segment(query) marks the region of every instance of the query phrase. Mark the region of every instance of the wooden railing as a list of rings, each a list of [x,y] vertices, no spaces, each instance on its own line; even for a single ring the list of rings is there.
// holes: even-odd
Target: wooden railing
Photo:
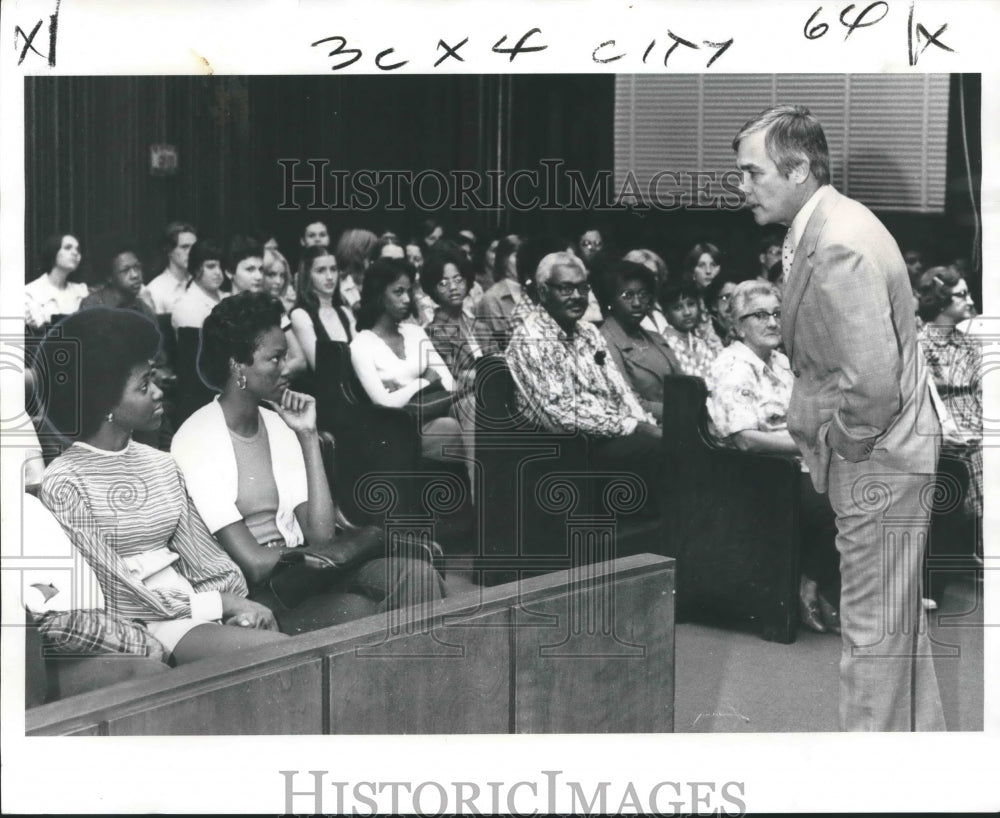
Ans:
[[[674,658],[674,560],[643,554],[611,562],[591,564],[448,598],[431,612],[406,616],[396,613],[370,617],[306,634],[240,655],[226,655],[34,708],[26,713],[27,735],[353,734],[670,732],[673,728]]]

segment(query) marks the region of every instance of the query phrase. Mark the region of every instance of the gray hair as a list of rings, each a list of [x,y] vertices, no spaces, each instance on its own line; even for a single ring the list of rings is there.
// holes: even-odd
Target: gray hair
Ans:
[[[750,301],[755,297],[773,296],[777,298],[780,304],[781,294],[779,290],[774,284],[757,280],[742,281],[737,285],[730,301],[731,316],[735,325],[741,315],[745,313]]]
[[[783,104],[766,109],[744,124],[732,142],[733,151],[737,150],[742,139],[748,135],[766,129],[765,146],[769,157],[786,179],[798,163],[804,159],[808,160],[811,173],[820,185],[830,184],[829,150],[822,126],[806,106]]]
[[[538,265],[535,276],[536,285],[540,286],[546,283],[551,278],[555,268],[561,266],[565,266],[575,268],[586,275],[587,271],[582,261],[574,254],[565,251],[561,251],[548,254],[542,258]]]

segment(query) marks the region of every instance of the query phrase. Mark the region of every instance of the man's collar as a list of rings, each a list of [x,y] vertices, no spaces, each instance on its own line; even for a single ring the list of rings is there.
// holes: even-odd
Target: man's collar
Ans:
[[[794,218],[789,228],[791,236],[792,247],[797,248],[799,242],[804,232],[809,219],[822,199],[826,192],[832,189],[831,185],[827,184],[819,187],[806,202],[798,212]]]

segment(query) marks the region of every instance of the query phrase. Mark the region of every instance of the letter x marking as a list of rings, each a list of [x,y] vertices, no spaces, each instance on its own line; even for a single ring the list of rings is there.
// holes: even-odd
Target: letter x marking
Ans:
[[[450,57],[458,60],[464,62],[464,59],[456,52],[468,42],[469,38],[467,37],[454,47],[449,46],[443,39],[439,39],[438,48],[443,48],[447,51],[434,63],[434,68],[438,67],[441,63]]]
[[[24,38],[25,42],[18,61],[19,67],[25,58],[29,49],[41,57],[46,57],[33,45],[33,41],[41,26],[43,21],[39,20],[34,27],[30,34],[26,34],[20,26],[15,26],[15,46],[18,35]]]

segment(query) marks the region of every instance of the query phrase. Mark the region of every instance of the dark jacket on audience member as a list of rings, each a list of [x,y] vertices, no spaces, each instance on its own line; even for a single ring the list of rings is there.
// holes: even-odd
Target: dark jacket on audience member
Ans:
[[[608,316],[600,330],[608,345],[609,350],[616,364],[639,398],[641,405],[659,419],[662,415],[663,391],[663,377],[670,374],[683,374],[675,355],[661,335],[640,329],[644,339],[640,342],[628,335],[614,316]]]

